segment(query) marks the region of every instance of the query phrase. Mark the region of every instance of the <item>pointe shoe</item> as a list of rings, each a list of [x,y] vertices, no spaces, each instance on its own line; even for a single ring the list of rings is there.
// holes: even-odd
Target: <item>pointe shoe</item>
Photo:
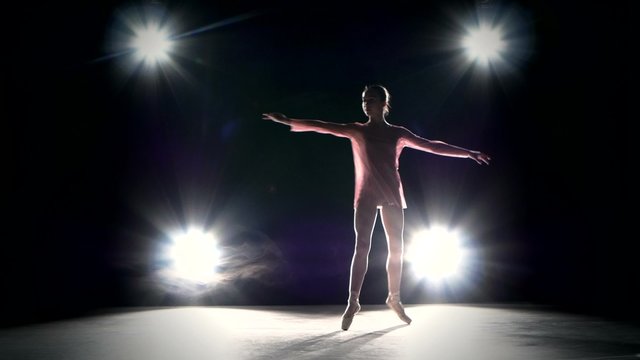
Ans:
[[[412,323],[412,319],[408,316],[406,314],[403,306],[398,296],[392,296],[390,295],[386,300],[386,302],[387,306],[395,312],[401,320],[408,324]]]
[[[360,311],[361,307],[358,301],[349,301],[347,308],[344,313],[342,317],[342,324],[341,326],[342,330],[348,330],[352,322],[355,315]]]

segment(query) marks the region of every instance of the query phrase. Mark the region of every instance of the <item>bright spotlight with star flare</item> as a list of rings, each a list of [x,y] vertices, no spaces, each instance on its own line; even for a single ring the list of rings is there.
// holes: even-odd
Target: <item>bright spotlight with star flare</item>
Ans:
[[[456,232],[450,231],[441,227],[434,227],[429,229],[423,230],[414,235],[408,249],[406,259],[410,263],[414,273],[417,277],[426,279],[431,282],[437,284],[448,280],[452,280],[461,275],[467,256],[468,251],[461,245],[460,239]]]
[[[462,44],[470,61],[475,61],[484,66],[488,66],[491,62],[501,58],[502,54],[506,47],[506,43],[502,36],[504,36],[500,27],[493,27],[488,24],[481,24],[476,28],[468,29],[468,34],[462,39]]]
[[[442,70],[442,83],[452,89],[461,84],[478,90],[480,95],[490,93],[487,86],[497,85],[507,92],[513,85],[518,86],[522,75],[520,71],[526,64],[534,51],[533,22],[526,11],[516,5],[494,4],[484,8],[450,8],[442,26],[431,30],[429,36],[433,39],[429,46],[446,56],[447,61],[427,65]]]
[[[133,74],[142,74],[152,86],[158,84],[157,79],[163,79],[172,83],[176,77],[191,83],[194,79],[189,73],[187,65],[200,63],[200,55],[195,55],[198,48],[206,46],[207,41],[195,42],[193,38],[212,30],[246,20],[258,15],[258,13],[246,13],[228,18],[188,31],[180,30],[186,24],[176,19],[185,20],[185,14],[179,13],[170,13],[169,9],[159,3],[151,3],[143,5],[124,7],[115,12],[113,23],[109,30],[105,47],[108,54],[92,61],[97,62],[112,59],[117,59],[118,69],[127,81]]]
[[[206,284],[214,281],[216,274],[216,268],[219,262],[220,257],[220,253],[217,247],[216,240],[212,234],[196,229],[191,229],[186,232],[179,234],[173,236],[173,242],[169,250],[169,258],[171,262],[171,271],[174,276],[199,284]]]
[[[135,34],[131,44],[135,50],[135,54],[138,60],[143,62],[148,65],[154,65],[167,60],[172,47],[172,43],[166,30],[162,28],[159,24],[148,24],[150,25],[135,29],[134,28]]]
[[[110,59],[117,59],[118,68],[127,79],[134,74],[143,74],[147,78],[154,78],[160,74],[167,79],[176,75],[185,76],[185,71],[177,60],[185,55],[185,43],[178,40],[178,23],[174,20],[177,16],[169,14],[169,10],[159,4],[148,4],[143,6],[131,6],[118,10],[115,14],[114,20],[109,32],[105,46],[108,54],[94,61],[100,61]]]

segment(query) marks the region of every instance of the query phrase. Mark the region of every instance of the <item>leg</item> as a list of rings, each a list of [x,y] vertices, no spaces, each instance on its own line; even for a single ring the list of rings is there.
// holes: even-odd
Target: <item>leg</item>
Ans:
[[[396,312],[397,315],[405,322],[409,324],[411,320],[406,314],[400,300],[400,288],[402,275],[403,259],[403,237],[404,217],[403,208],[391,206],[382,207],[381,213],[382,221],[385,231],[388,247],[388,254],[386,266],[387,270],[389,295],[386,301],[387,305]]]
[[[371,245],[371,237],[377,214],[377,206],[371,205],[359,204],[354,213],[355,247],[351,265],[350,275],[349,296],[348,305],[342,318],[342,329],[347,330],[351,324],[354,315],[360,310],[359,297],[364,279],[368,266],[368,257]]]
[[[374,226],[377,216],[377,206],[359,205],[354,214],[355,247],[351,265],[350,282],[350,296],[355,295],[355,300],[358,299],[360,292],[368,266],[368,257],[371,245],[371,238]]]

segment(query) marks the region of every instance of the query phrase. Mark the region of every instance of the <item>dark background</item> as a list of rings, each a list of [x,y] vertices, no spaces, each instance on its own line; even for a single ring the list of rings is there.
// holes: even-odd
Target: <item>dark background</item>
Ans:
[[[105,307],[199,304],[212,305],[337,304],[345,302],[353,239],[352,220],[353,168],[349,141],[317,134],[289,132],[285,126],[261,120],[262,112],[279,111],[291,116],[339,122],[365,121],[359,104],[363,85],[380,82],[393,94],[390,122],[408,127],[419,135],[488,153],[494,158],[488,168],[469,161],[404,150],[400,168],[407,198],[406,239],[420,225],[442,223],[466,228],[478,259],[466,284],[435,290],[411,276],[408,263],[402,290],[405,303],[454,302],[525,302],[554,305],[567,310],[638,319],[633,310],[640,298],[634,232],[629,223],[635,208],[628,183],[630,143],[628,116],[630,24],[628,4],[541,1],[521,2],[442,2],[411,5],[367,3],[350,6],[331,2],[216,5],[211,2],[103,2],[99,5],[29,4],[7,9],[3,50],[2,101],[4,172],[2,254],[2,323],[15,324],[80,315]],[[179,70],[153,74],[126,72],[127,56],[112,57],[114,35],[130,6],[165,7],[183,33],[246,14],[247,18],[182,38],[180,51],[172,56]],[[159,275],[163,264],[158,256],[171,231],[196,223],[215,232],[233,260],[225,269],[225,279],[211,289],[167,282]],[[455,67],[461,53],[448,47],[473,12],[493,11],[513,23],[509,38],[518,47],[509,69],[487,74]],[[363,288],[362,302],[381,304],[386,295],[384,235],[379,223],[374,234],[369,272]]]

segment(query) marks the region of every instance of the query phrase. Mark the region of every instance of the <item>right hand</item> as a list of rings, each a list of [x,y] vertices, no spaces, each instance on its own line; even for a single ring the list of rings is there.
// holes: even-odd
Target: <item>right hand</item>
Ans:
[[[267,120],[271,120],[277,122],[284,123],[288,120],[287,116],[281,113],[263,113],[263,119]]]

